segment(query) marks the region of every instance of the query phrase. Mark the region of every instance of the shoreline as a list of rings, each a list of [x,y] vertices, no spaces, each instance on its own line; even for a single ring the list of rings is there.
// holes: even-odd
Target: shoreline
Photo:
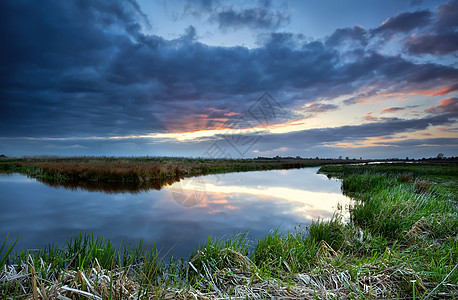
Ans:
[[[443,164],[456,163],[456,160],[428,160],[424,161],[380,160],[294,158],[221,159],[217,159],[158,157],[67,157],[63,158],[55,157],[44,157],[39,158],[1,158],[0,163],[0,173],[19,173],[38,180],[52,186],[65,186],[71,188],[81,187],[90,191],[105,190],[113,192],[124,192],[154,189],[158,190],[165,186],[186,178],[212,174],[286,169],[323,166],[327,165],[396,163],[421,164],[438,163]]]
[[[167,157],[149,158],[79,157],[71,157],[67,158],[36,158],[6,159],[0,160],[0,172],[7,173],[19,173],[38,180],[52,186],[65,186],[71,188],[81,187],[88,190],[105,190],[114,192],[139,191],[153,189],[157,190],[185,178],[214,174],[299,168],[321,166],[326,164],[347,163],[354,163],[354,160],[309,159],[286,158],[270,159],[226,159],[174,158]]]

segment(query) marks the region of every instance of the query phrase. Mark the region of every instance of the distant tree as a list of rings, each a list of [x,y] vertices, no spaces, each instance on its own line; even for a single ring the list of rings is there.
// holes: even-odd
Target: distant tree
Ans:
[[[338,156],[340,157],[337,159],[342,160],[342,156]]]
[[[345,159],[348,160],[349,160],[349,159],[348,155]]]
[[[443,159],[444,158],[444,154],[443,153],[439,153],[437,156],[437,159]]]

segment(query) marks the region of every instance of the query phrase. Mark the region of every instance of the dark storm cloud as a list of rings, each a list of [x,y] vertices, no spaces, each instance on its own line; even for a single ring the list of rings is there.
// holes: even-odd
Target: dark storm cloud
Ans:
[[[25,1],[2,1],[0,5],[1,33],[0,101],[1,137],[73,137],[139,135],[155,132],[179,131],[184,129],[195,130],[195,124],[212,110],[222,112],[214,118],[233,120],[247,111],[254,101],[268,89],[287,110],[323,98],[330,98],[354,93],[367,86],[379,86],[372,91],[375,95],[383,89],[392,92],[418,89],[422,90],[436,88],[438,84],[452,86],[458,77],[458,69],[446,65],[413,63],[399,56],[387,56],[368,49],[351,50],[357,59],[348,59],[335,47],[346,41],[366,42],[366,30],[360,27],[338,30],[325,41],[306,41],[303,37],[289,33],[271,33],[258,48],[208,46],[198,42],[195,28],[191,26],[176,40],[168,40],[141,32],[142,25],[149,23],[135,2],[106,1],[43,1],[38,4]],[[310,107],[316,113],[337,108],[330,104],[317,104]],[[399,23],[399,14],[389,30],[401,30],[412,27],[413,21],[403,27]],[[214,8],[216,1],[200,1],[200,5]],[[255,24],[264,13],[254,13],[251,26]],[[273,10],[267,1],[256,8],[268,10]],[[340,131],[341,139],[351,127]],[[444,15],[443,23],[452,22]],[[393,124],[405,124],[398,120],[393,120]],[[66,146],[85,145],[75,142]],[[221,113],[237,113],[222,117]],[[321,135],[329,132],[317,132]]]
[[[430,23],[431,16],[431,12],[427,10],[422,11],[410,12],[404,12],[397,15],[386,20],[381,26],[371,32],[374,34],[378,34],[385,37],[389,37],[397,33],[406,33],[414,29],[419,28],[426,26]]]
[[[256,8],[249,8],[238,11],[231,8],[217,13],[212,19],[218,23],[220,29],[226,30],[229,29],[236,29],[244,27],[252,28],[271,29],[275,29],[288,23],[290,19],[288,15],[286,15],[279,11],[272,11],[263,7]]]
[[[423,34],[412,37],[406,38],[406,50],[411,54],[436,54],[440,55],[452,53],[458,51],[458,32],[445,32],[447,33],[431,34]]]
[[[434,12],[427,10],[411,12],[404,12],[387,19],[380,27],[370,30],[371,38],[382,37],[381,43],[387,42],[394,34],[399,34],[403,40],[404,48],[405,52],[411,55],[421,55],[426,54],[441,55],[452,54],[458,50],[458,17],[458,1],[454,0],[439,6]]]
[[[108,79],[115,74],[107,74],[107,67],[110,63],[110,59],[119,48],[131,43],[132,38],[138,37],[139,24],[135,22],[138,7],[127,2],[110,2],[84,1],[74,2],[46,1],[39,4],[19,1],[2,1],[0,12],[2,20],[0,58],[2,67],[0,71],[1,81],[1,89],[0,116],[5,124],[2,128],[2,136],[22,136],[115,135],[121,133],[132,133],[139,128],[159,128],[152,111],[140,103],[149,93],[138,83],[132,85],[127,89],[122,86],[112,84]]]
[[[437,16],[436,27],[438,31],[443,30],[441,31],[452,30],[456,30],[458,25],[458,20],[457,16],[458,12],[458,0],[453,0],[439,6],[437,10]]]
[[[192,15],[199,18],[206,16],[208,21],[217,23],[219,28],[224,31],[229,30],[237,30],[242,28],[257,29],[266,29],[270,30],[279,28],[281,26],[288,24],[290,20],[290,15],[281,10],[275,9],[272,4],[272,1],[266,0],[259,1],[253,6],[236,9],[231,5],[230,1],[208,0],[187,0],[184,9],[184,13]]]
[[[458,1],[451,1],[438,7],[435,13],[434,21],[430,30],[429,31],[410,36],[405,39],[405,48],[407,52],[414,55],[429,54],[441,55],[452,54],[458,50]]]
[[[336,30],[335,31],[326,41],[326,45],[333,46],[335,46],[341,44],[346,41],[357,41],[361,43],[361,45],[366,45],[368,37],[367,36],[367,31],[363,28],[359,26],[355,26],[351,28],[340,28]]]

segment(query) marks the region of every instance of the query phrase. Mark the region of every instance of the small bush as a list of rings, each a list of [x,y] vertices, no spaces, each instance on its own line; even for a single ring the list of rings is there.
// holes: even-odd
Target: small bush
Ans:
[[[406,173],[402,173],[399,177],[399,181],[406,183],[412,181],[413,177],[413,173],[412,172],[408,172]]]
[[[414,189],[415,193],[420,194],[426,193],[428,191],[430,184],[427,180],[419,179],[417,179],[414,184]]]

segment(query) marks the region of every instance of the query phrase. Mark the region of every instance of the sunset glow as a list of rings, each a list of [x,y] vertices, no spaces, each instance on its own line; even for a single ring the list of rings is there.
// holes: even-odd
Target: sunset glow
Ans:
[[[267,156],[337,157],[342,156],[370,158],[407,157],[458,156],[458,72],[456,60],[458,32],[458,0],[420,1],[374,1],[351,0],[349,4],[339,4],[339,12],[332,8],[337,4],[330,0],[320,1],[277,0],[273,1],[228,1],[224,0],[167,2],[142,0],[120,1],[109,4],[96,1],[81,5],[76,1],[48,1],[38,4],[4,0],[0,5],[2,20],[1,74],[2,78],[0,109],[0,153],[9,156],[45,155],[80,155],[221,157],[244,158]]]

